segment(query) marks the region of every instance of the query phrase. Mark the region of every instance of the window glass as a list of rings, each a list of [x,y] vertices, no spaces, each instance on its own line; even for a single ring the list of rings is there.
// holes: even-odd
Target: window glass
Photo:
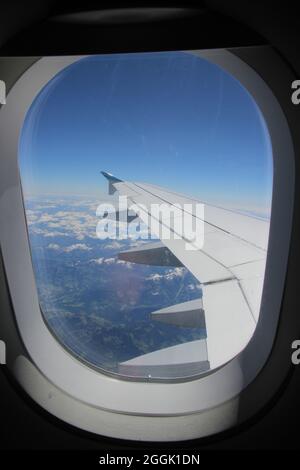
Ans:
[[[208,328],[213,315],[209,316],[209,303],[205,304],[205,286],[216,282],[212,276],[207,283],[198,274],[197,250],[187,255],[195,261],[196,267],[173,251],[170,244],[159,241],[160,236],[149,229],[145,219],[113,212],[105,218],[106,226],[99,224],[107,208],[117,207],[124,192],[142,203],[166,199],[165,190],[172,203],[200,201],[208,215],[210,232],[219,230],[222,219],[219,208],[226,208],[226,214],[242,215],[269,225],[271,207],[273,166],[270,140],[262,115],[253,99],[237,80],[217,66],[191,53],[177,52],[102,55],[82,58],[59,73],[38,94],[26,115],[19,143],[19,164],[33,265],[42,314],[46,323],[61,345],[82,361],[102,371],[129,377],[147,379],[178,379],[208,372],[212,366],[208,341]],[[212,250],[220,264],[238,277],[236,266],[262,260],[255,250],[260,248],[254,239],[257,234],[230,234],[236,228],[233,219],[227,220],[221,234],[216,233]],[[220,296],[220,316],[231,312],[222,311],[224,290],[207,291],[207,299]],[[208,250],[212,239],[204,232],[204,244],[198,251]],[[235,286],[228,281],[226,289],[230,298],[235,299]],[[225,338],[232,333],[230,321],[227,328],[218,333]],[[243,309],[238,301],[226,309]],[[240,349],[245,346],[249,338],[245,336],[241,341]],[[246,254],[240,246],[247,243]],[[248,283],[243,288],[247,296]],[[224,363],[229,359],[224,351]],[[131,186],[131,182],[138,182],[138,186]],[[232,256],[232,262],[223,259]]]

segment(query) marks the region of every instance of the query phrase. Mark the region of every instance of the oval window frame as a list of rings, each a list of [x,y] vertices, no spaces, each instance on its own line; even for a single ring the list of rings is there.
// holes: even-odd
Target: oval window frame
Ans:
[[[294,151],[288,124],[277,100],[262,78],[250,67],[233,53],[226,50],[190,51],[209,60],[223,68],[237,78],[248,90],[260,108],[268,128],[272,144],[274,170],[272,211],[266,272],[260,317],[254,336],[244,350],[228,363],[204,377],[181,383],[155,383],[123,381],[104,375],[84,365],[59,345],[44,323],[40,310],[31,259],[18,165],[18,141],[24,118],[34,98],[44,85],[62,69],[81,57],[40,58],[25,72],[8,93],[6,105],[2,107],[0,114],[0,134],[4,143],[1,184],[0,212],[3,223],[0,229],[2,251],[10,291],[18,328],[30,359],[20,356],[16,358],[14,370],[18,380],[34,399],[53,414],[78,427],[101,434],[132,439],[155,440],[172,440],[187,439],[220,431],[236,423],[238,411],[238,395],[254,379],[265,363],[270,353],[276,333],[285,278],[291,229],[294,188]],[[281,257],[274,256],[280,246]],[[19,273],[26,272],[25,279]],[[163,420],[154,420],[158,415]],[[146,417],[148,425],[143,424]]]

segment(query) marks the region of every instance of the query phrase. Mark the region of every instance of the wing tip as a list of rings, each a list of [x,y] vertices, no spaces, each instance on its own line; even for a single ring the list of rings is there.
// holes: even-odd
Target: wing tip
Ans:
[[[101,171],[101,174],[111,183],[123,182],[124,181],[116,177],[110,173],[109,172]]]

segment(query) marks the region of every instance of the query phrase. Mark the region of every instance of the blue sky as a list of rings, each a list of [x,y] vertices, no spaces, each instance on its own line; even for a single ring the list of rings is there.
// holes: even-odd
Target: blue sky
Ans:
[[[68,67],[51,80],[36,98],[27,114],[22,131],[19,150],[21,177],[25,194],[92,195],[99,197],[106,192],[106,182],[99,171],[106,170],[123,179],[147,182],[167,187],[209,201],[240,206],[252,210],[264,210],[270,203],[272,187],[272,153],[268,134],[260,112],[248,92],[231,76],[215,65],[192,54],[180,52],[129,54],[95,56],[82,59]]]

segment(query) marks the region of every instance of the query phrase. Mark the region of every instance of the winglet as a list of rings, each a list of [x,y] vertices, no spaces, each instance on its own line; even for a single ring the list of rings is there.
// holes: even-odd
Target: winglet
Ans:
[[[101,171],[102,174],[108,181],[114,183],[121,182],[124,181],[120,179],[115,177],[115,176],[107,172],[103,171]]]
[[[107,172],[103,171],[101,171],[102,175],[108,180],[109,186],[109,194],[111,195],[115,193],[116,191],[116,190],[113,185],[114,183],[118,183],[124,181],[122,180],[117,178],[111,174]]]

